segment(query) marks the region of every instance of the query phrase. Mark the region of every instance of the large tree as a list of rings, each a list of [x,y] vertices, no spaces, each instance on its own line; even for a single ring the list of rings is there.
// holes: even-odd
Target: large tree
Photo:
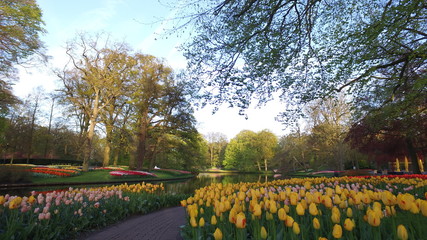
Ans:
[[[210,132],[206,134],[205,139],[207,140],[209,149],[209,160],[211,167],[220,167],[222,163],[224,156],[223,156],[228,142],[225,134],[218,132]]]
[[[71,41],[67,44],[66,52],[70,60],[69,64],[61,71],[57,74],[64,84],[62,91],[66,100],[70,102],[82,117],[83,127],[88,129],[84,134],[83,169],[87,172],[92,151],[92,144],[95,133],[95,127],[99,121],[100,114],[113,104],[118,97],[123,93],[123,89],[128,76],[122,73],[128,71],[133,65],[131,61],[127,61],[128,49],[126,45],[122,43],[111,43],[100,35],[93,37],[89,37],[84,34],[79,34],[75,40]],[[111,122],[105,120],[105,123],[108,127]]]
[[[270,100],[276,91],[288,105],[283,115],[284,120],[298,117],[304,105],[311,100],[344,92],[350,93],[359,112],[363,115],[368,113],[366,106],[367,101],[376,99],[375,108],[379,108],[399,94],[405,95],[408,85],[419,91],[427,91],[425,77],[427,42],[427,9],[425,0],[402,1],[392,0],[337,0],[331,1],[309,0],[269,0],[224,0],[219,1],[200,2],[192,5],[194,14],[190,14],[195,26],[195,33],[192,41],[184,46],[185,54],[189,61],[189,65],[201,85],[205,86],[203,93],[208,101],[216,103],[227,102],[234,106],[245,108],[254,100],[262,102]],[[420,78],[407,78],[413,74],[424,75]]]
[[[135,110],[137,145],[136,154],[135,158],[136,162],[131,164],[131,167],[135,167],[140,170],[149,159],[148,168],[154,167],[155,156],[159,148],[163,144],[167,144],[169,134],[176,136],[176,131],[195,131],[195,121],[192,107],[189,103],[188,99],[188,93],[189,85],[175,77],[171,68],[166,65],[162,60],[150,55],[138,53],[134,55],[135,64],[132,78],[132,92],[130,96],[130,101]]]
[[[42,17],[42,13],[35,0],[10,0],[8,1],[0,1],[0,137],[4,134],[6,122],[5,117],[12,105],[16,104],[20,101],[13,95],[11,85],[11,80],[15,79],[17,71],[15,67],[18,64],[22,64],[31,61],[30,56],[38,55],[44,58],[43,51],[43,45],[40,39],[40,34],[44,32]],[[1,140],[0,145],[1,148]]]

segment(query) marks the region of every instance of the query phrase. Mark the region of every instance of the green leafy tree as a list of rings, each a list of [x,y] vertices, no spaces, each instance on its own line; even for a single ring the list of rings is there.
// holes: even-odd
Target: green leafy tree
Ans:
[[[227,138],[223,133],[215,132],[209,132],[205,137],[208,143],[209,151],[209,155],[210,163],[211,167],[219,167],[221,166],[224,159],[224,158],[223,154],[228,143]]]
[[[259,171],[261,171],[262,166],[264,171],[268,171],[269,170],[269,166],[276,153],[278,145],[278,140],[277,136],[272,133],[271,131],[267,130],[263,130],[259,132],[258,132],[256,136],[255,142],[255,148],[257,153],[256,162]]]
[[[254,100],[262,102],[270,100],[276,91],[288,104],[281,120],[297,119],[302,113],[301,109],[310,101],[343,92],[351,95],[359,117],[366,115],[373,109],[381,109],[384,104],[396,105],[392,100],[395,96],[408,94],[408,86],[416,92],[427,92],[425,78],[427,42],[426,6],[424,0],[401,1],[371,0],[301,1],[223,0],[183,6],[193,6],[190,22],[194,21],[196,32],[190,43],[184,45],[185,54],[189,61],[189,66],[201,86],[207,86],[202,94],[207,101],[218,103],[227,102],[234,106],[245,108]],[[420,94],[406,99],[408,103],[424,97]],[[424,76],[419,78],[409,78],[415,74]]]
[[[225,153],[224,165],[225,169],[251,170],[255,169],[256,162],[255,141],[256,137],[256,133],[252,131],[248,130],[243,130],[233,138],[227,146]]]
[[[21,64],[28,60],[29,57],[36,54],[42,55],[43,45],[40,39],[40,34],[45,32],[43,27],[42,14],[41,10],[35,0],[9,0],[0,2],[0,68],[0,79],[9,78],[14,76],[16,69],[14,68],[14,64]]]
[[[22,64],[31,61],[30,56],[38,55],[46,58],[43,54],[43,45],[40,39],[40,34],[45,31],[43,28],[42,13],[35,0],[10,0],[8,1],[0,1],[0,150],[4,150],[5,146],[4,138],[7,125],[6,115],[8,114],[10,108],[19,103],[19,99],[12,93],[11,80],[15,79],[17,71],[14,64]]]

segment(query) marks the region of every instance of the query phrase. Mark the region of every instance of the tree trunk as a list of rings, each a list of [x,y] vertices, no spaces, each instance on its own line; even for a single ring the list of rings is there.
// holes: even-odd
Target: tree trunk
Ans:
[[[113,126],[111,125],[107,125],[106,128],[106,144],[104,149],[103,166],[105,167],[109,165],[110,164],[110,160],[111,144],[111,139],[113,128]]]
[[[89,130],[87,134],[85,146],[84,150],[83,167],[83,171],[88,171],[89,167],[90,160],[92,149],[92,142],[94,134],[95,124],[96,126],[95,118],[91,118],[90,123]]]
[[[258,161],[256,162],[258,169],[258,171],[261,172],[261,166],[259,162]]]
[[[107,139],[106,144],[106,145],[104,149],[103,166],[103,167],[107,167],[110,163],[110,155],[111,149],[109,141]]]
[[[418,165],[418,161],[415,149],[414,148],[413,143],[411,138],[406,138],[407,149],[408,151],[409,157],[411,160],[412,166],[412,170],[414,174],[419,174],[421,173]]]
[[[44,155],[45,158],[49,158],[48,157],[49,142],[51,135],[51,130],[53,114],[54,106],[55,102],[55,98],[53,98],[52,101],[50,112],[48,128],[47,136],[45,144]]]
[[[119,151],[119,149],[116,149],[113,154],[114,155],[113,160],[113,165],[116,166],[118,165]]]
[[[268,170],[268,163],[267,159],[264,159],[264,171],[267,172]]]
[[[140,129],[138,135],[138,143],[136,155],[137,170],[142,170],[143,165],[145,160],[146,150],[146,146],[147,134],[148,124],[146,120],[146,116],[148,115],[148,110],[144,110],[144,111],[141,117]]]

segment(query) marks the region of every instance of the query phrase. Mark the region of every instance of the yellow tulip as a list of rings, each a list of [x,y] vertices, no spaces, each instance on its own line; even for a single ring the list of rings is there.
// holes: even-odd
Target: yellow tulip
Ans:
[[[342,202],[340,196],[339,195],[335,195],[333,199],[333,203],[336,205],[338,205]]]
[[[424,201],[421,201],[420,205],[420,209],[423,216],[427,217],[427,201],[423,200]]]
[[[27,202],[31,204],[35,202],[36,200],[34,196],[32,195],[28,198]],[[0,199],[0,204],[2,204],[1,201]],[[1,199],[1,195],[0,197]]]
[[[239,212],[241,213],[237,214],[236,223],[236,227],[239,228],[245,228],[246,226],[246,217],[244,213],[243,212]]]
[[[296,211],[299,216],[303,216],[305,214],[305,210],[301,203],[298,203],[296,207]]]
[[[262,226],[261,229],[260,234],[262,239],[267,239],[268,235],[267,236],[267,232],[264,226]]]
[[[335,188],[335,193],[340,195],[342,193],[342,189],[341,188],[339,185],[336,185]]]
[[[294,192],[291,192],[290,197],[289,195],[290,200],[290,204],[295,206],[296,205],[297,205],[298,198],[298,194]]]
[[[314,217],[316,218],[313,218],[313,227],[318,230],[319,228],[320,230],[320,223],[318,219],[319,218]]]
[[[254,210],[253,215],[259,217],[257,216],[261,216],[262,212],[261,207],[259,204],[257,204],[254,206]]]
[[[371,226],[375,226],[376,227],[380,225],[381,221],[380,215],[377,211],[369,210],[368,210],[367,214],[367,218],[368,222]]]
[[[351,218],[353,215],[353,213],[352,208],[347,208],[346,213],[347,217]]]
[[[9,209],[17,209],[20,205],[22,201],[22,198],[20,197],[16,197],[10,201],[9,204]]]
[[[315,192],[313,195],[313,199],[314,203],[318,204],[321,203],[322,197],[321,193],[319,192]]]
[[[185,199],[180,202],[182,207],[186,207],[187,205],[187,201]]]
[[[296,222],[294,222],[292,226],[293,233],[294,232],[297,236],[300,232],[300,228],[298,223]]]
[[[414,202],[412,202],[410,210],[410,212],[414,214],[418,214],[420,211],[420,210],[416,203]]]
[[[328,208],[332,208],[333,204],[332,203],[332,198],[331,200],[330,196],[326,195],[324,195],[322,201],[323,204]]]
[[[412,202],[414,202],[415,201],[414,196],[408,193],[404,193],[406,194],[399,194],[397,197],[397,201],[400,208],[404,210],[410,210],[410,209],[412,206]]]
[[[311,182],[307,181],[305,183],[304,181],[304,186],[306,190],[312,189],[311,188]]]
[[[318,240],[329,240],[325,237],[319,237]]]
[[[284,208],[280,208],[278,211],[278,216],[279,220],[284,221],[286,219],[286,215],[287,215],[285,210]]]
[[[216,225],[217,224],[217,220],[215,215],[212,215],[211,219],[211,223],[212,225]]]
[[[399,226],[398,224],[397,231],[398,239],[402,240],[406,240],[408,239],[408,235],[407,230],[404,225],[400,224]]]
[[[213,235],[214,235],[215,240],[222,240],[223,236],[222,231],[218,228],[216,228],[216,229]]]
[[[273,220],[273,216],[270,212],[266,212],[266,220]]]
[[[287,215],[284,223],[287,227],[292,227],[294,222],[294,220],[291,216]]]
[[[242,201],[246,198],[246,196],[245,192],[239,192],[238,194],[238,198],[241,202]]]
[[[341,225],[337,224],[335,224],[333,228],[332,234],[334,238],[338,239],[342,237],[342,229]]]
[[[314,216],[317,216],[319,212],[315,203],[311,202],[313,203],[310,203],[309,208],[309,213]]]
[[[202,216],[199,220],[199,226],[202,227],[205,225],[205,221],[203,217]]]
[[[392,194],[392,193],[388,191],[385,191],[381,193],[381,199],[383,203],[387,206],[395,205],[397,202],[396,196]]]
[[[331,216],[331,218],[332,222],[337,224],[340,223],[340,214],[333,212]]]
[[[352,231],[354,229],[355,225],[355,224],[350,218],[346,218],[344,222],[344,228],[348,231]]]
[[[230,210],[229,215],[229,222],[234,224],[235,223],[236,223],[237,218],[237,214],[234,208]]]
[[[196,217],[190,217],[190,223],[192,227],[197,227],[198,225],[197,226],[197,222],[195,218]]]
[[[270,201],[270,210],[269,208],[270,213],[274,214],[277,213],[277,209],[276,202],[274,201]]]

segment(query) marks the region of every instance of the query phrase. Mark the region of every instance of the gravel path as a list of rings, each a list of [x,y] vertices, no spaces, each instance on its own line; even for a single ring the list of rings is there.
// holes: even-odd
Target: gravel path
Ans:
[[[172,207],[144,215],[134,217],[106,228],[80,237],[79,239],[96,240],[137,240],[135,239],[144,240],[173,240],[182,239],[179,234],[180,228],[178,228],[186,223],[186,218],[185,209],[182,207]]]

